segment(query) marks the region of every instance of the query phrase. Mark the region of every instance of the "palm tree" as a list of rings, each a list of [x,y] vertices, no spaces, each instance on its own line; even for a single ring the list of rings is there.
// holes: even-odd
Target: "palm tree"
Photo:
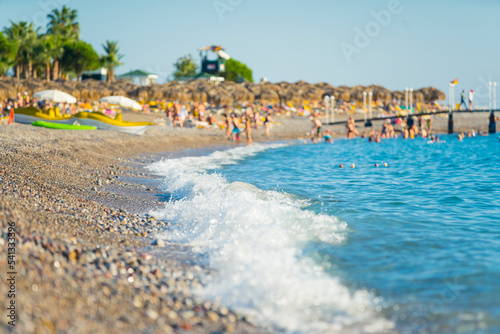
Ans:
[[[53,35],[52,47],[51,51],[52,59],[52,79],[55,80],[61,77],[62,75],[62,70],[60,64],[60,62],[63,56],[64,50],[63,46],[64,46],[62,39],[57,36],[58,35]]]
[[[53,55],[57,52],[58,42],[54,36],[50,34],[40,35],[35,47],[36,61],[45,68],[45,74],[46,80],[50,81],[51,75],[51,60],[53,59]]]
[[[102,45],[106,53],[105,55],[101,57],[101,63],[103,67],[107,68],[108,71],[107,76],[107,82],[113,81],[114,77],[114,68],[123,64],[119,61],[123,58],[123,55],[119,54],[118,43],[117,41],[111,41],[107,40],[105,44]]]
[[[8,70],[15,64],[18,46],[16,42],[10,41],[0,30],[0,77],[3,77]]]
[[[53,63],[53,69],[52,78],[56,79],[62,76],[62,70],[60,63],[63,56],[63,48],[64,44],[74,41],[79,41],[80,27],[77,21],[78,15],[76,10],[72,10],[64,5],[61,10],[55,9],[46,16],[49,20],[47,27],[47,33],[54,36],[54,40],[52,53]]]
[[[47,33],[59,36],[65,42],[69,40],[79,40],[80,28],[79,23],[75,20],[77,20],[78,15],[76,10],[72,10],[64,5],[61,10],[55,9],[51,13],[47,15],[49,21],[47,25]]]
[[[4,32],[9,40],[18,44],[18,51],[16,57],[17,61],[14,68],[16,76],[19,79],[24,68],[25,77],[31,77],[32,63],[34,56],[34,46],[38,35],[37,33],[38,29],[35,29],[32,21],[30,23],[23,21],[18,22],[17,24],[11,21],[11,27],[8,28],[4,28]]]

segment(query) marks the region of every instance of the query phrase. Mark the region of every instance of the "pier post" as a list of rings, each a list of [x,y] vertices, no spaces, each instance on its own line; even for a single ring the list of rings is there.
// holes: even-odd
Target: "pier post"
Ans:
[[[335,114],[334,116],[335,110],[334,111],[335,107],[335,96],[333,95],[331,96],[330,97],[330,102],[331,110],[332,122],[336,121],[335,120]]]
[[[324,98],[325,112],[326,123],[328,124],[330,119],[329,115],[330,109],[330,98],[327,94]]]
[[[496,122],[495,117],[493,109],[490,113],[489,120],[489,133],[492,134],[496,133]]]
[[[454,124],[453,117],[453,113],[450,109],[449,113],[448,124],[448,134],[453,134],[454,132]]]
[[[369,91],[371,92],[368,92],[368,104],[369,120],[365,122],[365,127],[372,127],[373,125],[371,120],[372,118],[372,100],[373,92]]]

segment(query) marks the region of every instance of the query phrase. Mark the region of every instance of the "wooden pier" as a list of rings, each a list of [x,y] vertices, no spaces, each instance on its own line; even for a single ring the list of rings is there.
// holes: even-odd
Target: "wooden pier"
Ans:
[[[451,112],[447,110],[445,111],[425,112],[406,115],[398,115],[392,116],[376,117],[368,119],[354,119],[354,122],[366,122],[365,126],[372,126],[372,121],[377,121],[389,119],[400,118],[405,118],[409,116],[429,116],[441,114],[448,114],[449,121],[448,122],[448,133],[453,134],[453,113],[471,113],[486,112],[490,113],[489,133],[496,133],[496,123],[494,115],[495,112],[500,112],[500,109],[492,110],[467,110],[452,110]],[[334,125],[345,124],[347,121],[338,121],[334,122],[323,123],[325,125]]]

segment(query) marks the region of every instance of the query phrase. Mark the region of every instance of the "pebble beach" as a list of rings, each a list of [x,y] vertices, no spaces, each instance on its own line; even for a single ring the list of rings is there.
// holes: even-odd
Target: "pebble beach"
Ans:
[[[202,286],[211,269],[191,263],[188,249],[155,239],[155,235],[169,227],[169,222],[158,220],[147,212],[163,205],[155,184],[159,181],[143,167],[150,163],[185,149],[234,146],[220,130],[177,129],[167,126],[151,128],[141,137],[108,131],[59,131],[19,124],[9,126],[0,125],[0,220],[2,224],[0,267],[7,268],[7,238],[9,223],[15,225],[16,245],[16,303],[17,321],[15,329],[2,322],[2,332],[37,333],[181,333],[185,332],[202,333],[236,332],[241,333],[263,333],[271,331],[260,327],[222,305],[195,297],[193,291]],[[262,130],[253,132],[254,141],[306,140],[311,123],[308,119],[281,119],[281,126],[274,126],[270,137],[265,137]],[[477,129],[486,129],[486,113],[460,114],[455,125]],[[123,116],[129,120],[146,120],[155,116],[129,113]],[[436,117],[435,129],[445,132],[447,117]],[[0,291],[2,306],[7,304],[8,285],[1,284]]]
[[[8,223],[15,223],[17,272],[16,279],[17,323],[15,329],[2,322],[2,332],[37,333],[134,333],[138,332],[167,333],[183,331],[204,333],[209,332],[261,332],[251,326],[242,318],[220,305],[194,298],[191,291],[203,284],[203,277],[209,274],[208,269],[189,265],[178,256],[179,250],[153,238],[154,234],[168,226],[168,222],[160,222],[144,212],[161,204],[151,194],[153,189],[134,183],[120,181],[123,176],[144,178],[146,171],[138,168],[144,158],[137,159],[138,154],[225,143],[212,133],[196,134],[196,143],[192,139],[196,130],[185,129],[180,133],[164,134],[159,138],[154,132],[139,138],[119,133],[100,131],[87,132],[53,131],[20,124],[2,127],[0,137],[0,159],[2,240],[0,266],[7,268],[7,243]],[[2,306],[7,302],[8,285],[1,284]],[[154,254],[162,252],[161,259]]]

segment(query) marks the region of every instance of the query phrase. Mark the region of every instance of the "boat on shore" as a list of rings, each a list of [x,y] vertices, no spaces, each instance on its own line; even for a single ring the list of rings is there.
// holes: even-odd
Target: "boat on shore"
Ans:
[[[45,110],[30,106],[31,107],[19,108],[14,109],[15,118],[15,122],[26,124],[31,124],[37,121],[44,121],[56,123],[67,124],[72,124],[74,121],[71,115],[61,115],[58,108]]]
[[[42,127],[54,129],[75,130],[95,130],[98,128],[94,126],[83,125],[77,124],[70,124],[58,123],[43,121],[36,121],[32,123],[33,126],[37,126]]]
[[[149,126],[155,125],[154,123],[148,122],[135,122],[123,121],[121,113],[117,114],[115,118],[111,118],[100,112],[79,112],[73,116],[80,124],[85,125],[94,126],[98,128],[98,129],[116,131],[122,132],[134,135],[142,135]]]

